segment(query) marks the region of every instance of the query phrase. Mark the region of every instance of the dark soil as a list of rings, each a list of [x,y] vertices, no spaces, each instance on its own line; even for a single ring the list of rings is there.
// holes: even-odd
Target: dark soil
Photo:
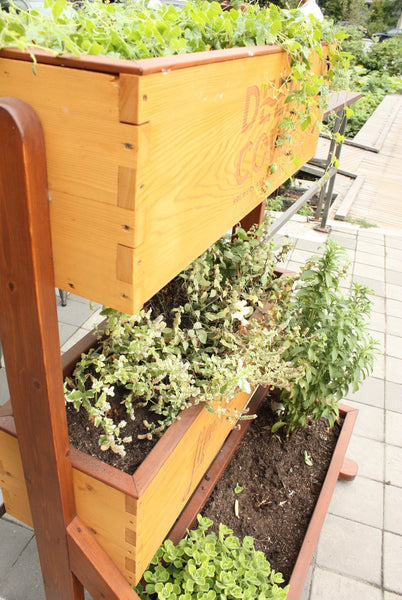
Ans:
[[[288,440],[281,431],[271,434],[271,428],[275,420],[270,408],[270,403],[266,402],[261,407],[258,417],[251,425],[249,430],[214,490],[203,511],[203,515],[214,521],[214,529],[221,522],[231,528],[239,538],[250,535],[255,539],[255,548],[264,552],[273,569],[282,573],[288,582],[319,494],[328,469],[340,430],[339,423],[330,429],[326,420],[322,419],[299,431]],[[245,488],[239,494],[234,491],[237,485]],[[234,508],[237,499],[238,511]]]
[[[340,429],[337,424],[330,430],[325,419],[317,422],[287,439],[281,431],[271,434],[271,428],[275,419],[270,408],[270,401],[265,401],[262,406],[257,419],[253,421],[248,432],[216,487],[203,512],[218,525],[220,521],[233,529],[240,538],[250,534],[255,540],[256,547],[264,552],[274,569],[283,573],[286,581],[288,581],[330,462]],[[110,451],[102,452],[98,443],[99,431],[88,421],[84,411],[78,413],[69,405],[67,411],[70,439],[73,446],[127,473],[132,474],[158,440],[138,440],[126,445],[127,456],[123,458]],[[132,435],[135,441],[139,432],[144,433],[143,418],[153,418],[146,409],[136,409],[136,421],[130,421],[125,429],[125,435]],[[245,489],[236,495],[234,490],[237,484]],[[235,514],[235,504],[238,500],[238,518]],[[305,464],[311,460],[312,465]]]
[[[138,440],[138,435],[143,435],[148,432],[143,424],[143,420],[146,419],[150,422],[158,420],[156,415],[145,408],[137,407],[135,410],[136,419],[134,421],[128,420],[127,425],[124,429],[124,436],[131,436],[134,441],[130,444],[125,444],[126,456],[122,457],[111,450],[102,451],[99,445],[100,428],[96,428],[89,420],[86,412],[83,408],[78,413],[71,404],[67,404],[66,409],[70,444],[74,447],[126,473],[132,475],[159,439],[155,437],[151,440],[145,439]],[[127,414],[116,404],[114,414],[117,423],[122,420],[127,420]],[[116,394],[115,399],[119,396]],[[118,413],[120,408],[121,414]]]

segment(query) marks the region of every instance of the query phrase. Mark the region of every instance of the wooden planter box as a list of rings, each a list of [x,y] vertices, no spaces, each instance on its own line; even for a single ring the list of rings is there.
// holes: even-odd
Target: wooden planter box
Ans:
[[[357,473],[357,464],[345,456],[359,410],[342,404],[340,404],[340,415],[343,419],[343,424],[324,482],[290,578],[287,600],[299,600],[314,554],[336,483],[338,479],[352,480]],[[192,527],[196,519],[197,514],[201,512],[216,484],[247,431],[251,421],[243,421],[238,429],[231,433],[202,480],[168,536],[176,544],[186,534],[186,530]],[[256,395],[250,402],[250,413],[256,413],[261,403],[261,399]]]
[[[168,429],[133,475],[129,475],[73,448],[71,450],[75,498],[77,513],[131,584],[136,584],[160,545],[189,499],[233,427],[226,419],[218,417],[200,404],[184,411],[180,419]],[[28,525],[33,526],[13,416],[2,416],[0,420],[0,483],[7,512]],[[69,371],[82,352],[87,350],[94,338],[91,333],[64,356],[65,373]],[[227,404],[228,408],[242,410],[247,404],[252,394],[240,393]],[[265,391],[258,387],[253,396],[264,397]]]
[[[315,126],[303,132],[296,127],[291,145],[275,147],[279,123],[292,111],[292,103],[285,104],[286,94],[275,91],[289,72],[287,55],[278,46],[262,46],[133,61],[95,57],[55,57],[47,52],[37,51],[36,75],[28,54],[12,49],[0,51],[0,95],[20,98],[33,106],[41,121],[46,142],[52,240],[56,286],[129,313],[136,313],[148,299],[262,201],[260,189],[268,179],[271,192],[314,155],[319,132]],[[315,72],[325,72],[326,62],[317,58]],[[276,173],[270,173],[270,165],[277,164]]]

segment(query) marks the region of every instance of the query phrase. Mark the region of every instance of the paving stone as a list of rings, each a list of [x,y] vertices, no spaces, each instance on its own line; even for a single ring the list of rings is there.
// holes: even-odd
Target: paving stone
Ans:
[[[386,319],[386,333],[397,336],[402,336],[402,318],[400,318],[388,315]]]
[[[290,260],[287,265],[287,267],[288,269],[297,273],[299,272],[304,263],[298,262],[291,260]]]
[[[310,251],[300,249],[296,247],[293,251],[291,255],[291,261],[294,262],[305,264],[306,261],[315,253]]]
[[[402,446],[402,413],[395,412],[391,411],[386,411],[385,420],[385,440],[387,444],[391,444],[397,446]]]
[[[355,435],[352,435],[348,449],[348,456],[359,464],[359,475],[382,482],[384,479],[384,444],[375,440]]]
[[[382,600],[382,593],[379,588],[325,569],[320,568],[316,568],[310,596],[310,600]]]
[[[58,324],[59,332],[60,346],[62,347],[75,332],[77,328],[76,327],[75,325],[67,324],[58,322],[60,323]]]
[[[393,357],[388,355],[386,358],[385,370],[386,376],[387,381],[393,382],[395,383],[402,384],[402,359]]]
[[[385,264],[386,270],[398,271],[398,269],[400,269],[401,262],[401,258],[395,258],[389,257],[386,253],[386,260]]]
[[[349,392],[347,395],[347,399],[351,399],[356,402],[361,403],[380,408],[384,408],[384,380],[370,376],[362,384],[360,388],[357,392]]]
[[[8,386],[6,371],[4,367],[0,369],[0,406],[7,402],[10,398]]]
[[[384,529],[395,534],[402,535],[402,488],[390,485],[385,485],[384,506]]]
[[[370,316],[367,320],[369,324],[370,330],[373,330],[373,337],[378,338],[378,333],[384,333],[386,328],[386,323],[385,316],[383,312],[378,312],[372,311]]]
[[[376,440],[382,442],[384,441],[384,410],[380,408],[375,407],[356,402],[350,399],[346,399],[345,404],[358,409],[357,419],[352,434]]]
[[[333,515],[328,513],[319,541],[317,553],[317,566],[333,570],[341,573],[345,576],[353,577],[375,585],[381,585],[381,561],[382,531],[378,529]],[[327,599],[327,594],[321,597]],[[342,598],[342,594],[336,597]]]
[[[398,594],[391,592],[385,591],[384,594],[384,600],[399,600],[402,598],[402,594]]]
[[[386,238],[386,244],[387,250],[389,250],[393,248],[398,249],[402,251],[402,237],[398,236],[393,236],[387,235]]]
[[[352,481],[338,481],[330,504],[329,513],[381,529],[383,528],[383,483],[359,476]]]
[[[359,230],[358,235],[358,241],[371,241],[384,245],[385,238],[384,233],[375,229],[371,229],[369,230]]]
[[[332,240],[337,242],[342,247],[354,250],[356,249],[356,239],[355,235],[351,234],[343,233],[331,232],[330,236],[329,236]]]
[[[299,600],[310,600],[311,587],[315,569],[315,557],[313,557],[312,563],[311,563],[307,574]]]
[[[384,282],[385,278],[385,272],[383,267],[378,267],[360,263],[354,263],[353,276],[355,280],[357,276],[361,276],[382,282]]]
[[[375,312],[380,312],[385,314],[385,301],[384,297],[373,295],[375,294],[368,294],[368,296],[372,303],[372,311]]]
[[[16,562],[23,551],[33,536],[32,532],[18,525],[8,522],[5,518],[0,518],[0,539],[6,541],[7,539],[7,543],[0,543],[0,581],[2,581],[8,574],[10,570]],[[2,589],[0,584],[0,599]],[[21,599],[25,597],[22,595]]]
[[[402,537],[385,531],[384,536],[384,587],[388,590],[402,594]]]
[[[387,282],[386,287],[386,297],[390,299],[399,300],[397,301],[402,301],[402,286],[393,284]]]
[[[37,552],[35,539],[33,537],[9,572],[8,576],[1,581],[0,586],[0,598],[6,600],[45,600],[45,596],[39,561]]]
[[[386,354],[393,357],[398,358],[402,358],[402,337],[397,335],[387,334],[386,337]]]
[[[101,309],[97,309],[97,310],[93,312],[89,318],[82,324],[82,328],[90,331],[94,329],[98,324],[105,320],[105,316],[101,315]]]
[[[87,300],[86,303],[74,301],[68,301],[65,307],[58,306],[57,309],[59,323],[63,323],[79,327],[89,318],[92,313],[89,300]]]
[[[369,332],[375,340],[377,340],[378,344],[377,348],[374,353],[374,362],[372,376],[378,379],[384,379],[385,375],[385,335],[378,331],[371,331],[369,328]]]
[[[386,393],[385,396],[385,409],[392,411],[402,413],[402,385],[397,383],[391,382],[386,381],[385,386]]]
[[[402,447],[394,446],[387,444],[385,450],[385,481],[390,483],[392,485],[402,487]]]
[[[402,302],[394,299],[387,299],[386,304],[386,312],[387,316],[397,317],[398,318],[402,318]]]
[[[324,245],[322,242],[303,239],[300,238],[296,240],[295,247],[297,248],[295,249],[307,251],[314,254],[322,254],[324,251]]]
[[[384,253],[383,243],[379,240],[365,241],[361,241],[358,239],[356,250],[358,252],[376,253],[381,254],[383,255]]]
[[[385,275],[385,279],[386,283],[398,285],[402,285],[402,273],[399,271],[392,270],[386,269]]]
[[[401,264],[402,260],[402,247],[391,247],[386,244],[386,257],[390,259],[394,259],[400,261]]]
[[[375,267],[379,267],[383,269],[385,268],[385,259],[384,252],[380,252],[375,254],[366,252],[362,252],[357,249],[355,258],[356,264],[369,265]]]

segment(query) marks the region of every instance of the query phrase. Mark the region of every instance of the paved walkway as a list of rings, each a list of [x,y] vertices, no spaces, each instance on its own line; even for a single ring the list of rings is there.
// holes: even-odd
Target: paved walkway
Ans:
[[[389,184],[394,200],[388,223],[378,222],[381,228],[365,229],[346,223],[333,222],[330,236],[346,248],[352,262],[351,274],[353,279],[369,285],[373,291],[374,310],[370,322],[370,328],[381,345],[373,374],[356,394],[347,396],[346,402],[359,408],[359,416],[347,455],[359,463],[359,474],[353,482],[338,482],[322,532],[314,561],[303,594],[303,600],[396,600],[402,598],[402,323],[402,226],[395,227],[396,220],[402,218],[399,187],[393,178],[402,171],[397,165],[379,181],[377,177],[377,198],[385,196],[385,179]],[[45,600],[33,531],[4,514],[0,521],[0,600]],[[70,295],[67,307],[58,306],[60,335],[64,349],[91,327],[98,316],[85,300]],[[314,230],[300,217],[287,224],[285,232],[294,241],[289,265],[296,269],[327,240],[327,235]],[[400,157],[402,152],[402,103],[400,103],[383,144],[384,152],[392,145],[392,156]],[[0,405],[8,399],[4,369],[0,369]],[[364,217],[376,224],[375,211],[367,205]],[[390,162],[392,157],[381,157],[377,159]],[[356,168],[366,159],[362,154]],[[354,202],[352,213],[359,204]]]

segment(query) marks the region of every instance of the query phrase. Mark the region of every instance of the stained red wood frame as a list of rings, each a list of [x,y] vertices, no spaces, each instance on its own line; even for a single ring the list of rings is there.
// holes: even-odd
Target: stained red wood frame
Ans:
[[[0,104],[0,333],[7,371],[10,394],[32,515],[47,600],[84,600],[84,586],[95,599],[122,600],[135,600],[139,598],[76,514],[65,409],[52,258],[48,204],[45,147],[42,129],[38,116],[29,105],[15,98],[1,98]]]
[[[351,480],[356,476],[358,468],[354,461],[345,457],[348,446],[357,417],[358,409],[341,404],[339,408],[340,415],[343,420],[342,428],[318,499],[310,521],[290,579],[287,600],[299,600],[308,572],[336,483],[338,479]],[[251,420],[243,420],[238,428],[233,430],[228,437],[221,450],[199,484],[191,498],[167,537],[177,544],[196,521],[197,514],[201,512],[217,483],[251,424]],[[250,414],[256,414],[266,394],[267,390],[259,388],[258,393],[254,394],[249,406]]]

